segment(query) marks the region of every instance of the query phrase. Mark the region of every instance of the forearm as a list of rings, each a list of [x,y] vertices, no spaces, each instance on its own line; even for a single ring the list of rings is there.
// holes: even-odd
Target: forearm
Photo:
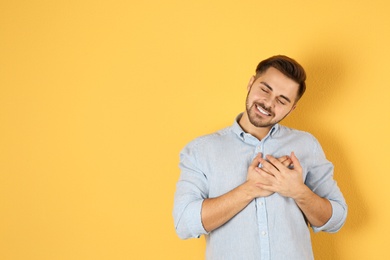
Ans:
[[[209,232],[213,230],[218,228],[227,222],[248,205],[255,197],[251,191],[253,188],[250,182],[245,182],[245,183],[225,194],[215,198],[205,199],[202,205],[202,211],[201,215],[203,227]]]
[[[298,206],[302,211],[308,221],[312,226],[319,227],[324,225],[331,218],[332,214],[332,206],[328,199],[320,197],[312,191],[306,186],[294,199]]]

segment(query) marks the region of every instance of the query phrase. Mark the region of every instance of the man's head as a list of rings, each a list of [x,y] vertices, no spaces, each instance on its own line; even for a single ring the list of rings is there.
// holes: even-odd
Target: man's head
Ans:
[[[299,84],[298,94],[296,101],[300,99],[304,93],[306,89],[306,84],[305,82],[306,78],[306,74],[302,66],[297,62],[293,59],[283,55],[276,55],[264,60],[259,63],[256,69],[256,79],[269,68],[272,67],[276,69],[282,73],[287,77]]]
[[[247,87],[248,91],[246,102],[246,110],[240,124],[246,131],[252,133],[260,131],[266,133],[274,125],[281,121],[295,109],[298,101],[305,91],[305,83],[306,75],[302,66],[292,59],[285,56],[274,56],[259,63],[256,70],[256,75],[251,77]]]

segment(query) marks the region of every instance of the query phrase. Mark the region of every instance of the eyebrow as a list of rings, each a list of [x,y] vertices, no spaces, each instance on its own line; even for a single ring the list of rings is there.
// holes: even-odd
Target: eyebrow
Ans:
[[[265,82],[261,81],[263,82],[259,82],[268,88],[269,90],[273,91],[273,89],[270,85]],[[280,97],[284,99],[288,102],[291,103],[291,100],[287,97],[283,95],[280,95]]]

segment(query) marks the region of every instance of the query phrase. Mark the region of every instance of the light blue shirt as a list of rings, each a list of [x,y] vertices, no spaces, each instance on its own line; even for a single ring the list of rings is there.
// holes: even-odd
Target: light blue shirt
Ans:
[[[181,173],[175,194],[173,215],[176,231],[179,237],[184,239],[206,235],[206,259],[215,260],[239,260],[243,259],[248,260],[256,259],[267,260],[295,260],[314,259],[312,250],[309,230],[302,212],[293,200],[275,193],[267,197],[256,198],[241,211],[224,225],[209,233],[203,228],[201,217],[202,200],[223,195],[246,181],[248,167],[258,153],[268,154],[277,157],[289,155],[294,151],[302,166],[304,182],[311,190],[320,196],[328,199],[332,206],[332,216],[326,224],[320,227],[312,227],[315,232],[321,231],[332,232],[338,231],[345,222],[347,214],[347,206],[343,196],[333,177],[333,164],[327,160],[319,143],[311,134],[286,127],[278,124],[273,127],[265,138],[260,141],[252,135],[244,132],[237,122],[241,114],[233,125],[215,133],[198,138],[188,144],[180,153],[180,165]]]

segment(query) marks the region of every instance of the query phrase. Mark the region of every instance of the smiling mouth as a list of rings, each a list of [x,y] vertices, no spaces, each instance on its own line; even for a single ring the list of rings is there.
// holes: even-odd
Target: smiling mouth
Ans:
[[[271,116],[271,114],[264,109],[259,105],[256,105],[257,110],[261,113],[267,116]]]

